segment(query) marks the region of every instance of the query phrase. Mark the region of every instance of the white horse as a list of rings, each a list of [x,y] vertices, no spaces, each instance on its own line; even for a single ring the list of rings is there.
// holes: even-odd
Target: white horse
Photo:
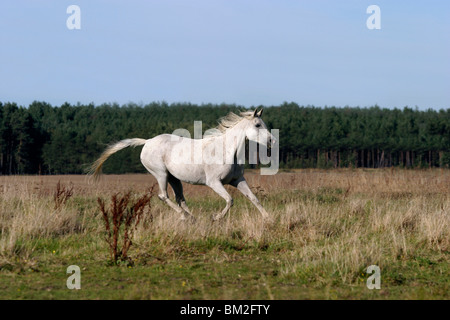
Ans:
[[[242,159],[244,155],[246,139],[268,146],[268,142],[275,143],[275,138],[268,130],[261,118],[263,109],[246,112],[241,112],[239,116],[231,112],[225,117],[221,118],[215,133],[206,136],[202,139],[193,139],[167,134],[163,134],[147,140],[136,138],[122,140],[108,147],[96,161],[90,166],[90,172],[96,179],[101,172],[102,165],[111,155],[120,150],[130,146],[134,147],[144,145],[140,157],[142,164],[157,180],[159,187],[158,197],[181,215],[181,219],[194,218],[186,204],[181,181],[193,184],[207,185],[226,200],[226,207],[219,213],[213,216],[213,220],[221,219],[229,210],[233,204],[233,199],[223,186],[227,184],[234,186],[243,194],[258,208],[264,219],[268,220],[269,216],[249,187],[244,177],[244,167]],[[168,182],[174,190],[177,205],[169,199],[167,191]]]

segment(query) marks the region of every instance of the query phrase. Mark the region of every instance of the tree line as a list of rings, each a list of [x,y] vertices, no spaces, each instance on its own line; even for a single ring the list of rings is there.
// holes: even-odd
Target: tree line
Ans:
[[[0,174],[81,174],[91,162],[95,160],[109,143],[131,137],[149,138],[164,133],[170,133],[179,128],[188,129],[193,137],[194,121],[202,120],[203,131],[217,126],[217,120],[231,111],[237,113],[245,108],[231,104],[206,104],[174,103],[156,102],[144,105],[131,103],[121,106],[115,103],[98,105],[90,104],[86,105],[65,103],[60,106],[53,106],[48,103],[35,101],[27,107],[19,106],[15,103],[0,103]],[[265,107],[263,118],[269,129],[280,129],[280,168],[327,168],[356,167],[375,168],[396,166],[409,168],[446,167],[450,166],[450,109],[422,111],[406,107],[402,109],[387,109],[376,106],[368,108],[350,107],[341,108],[329,107],[300,106],[295,103],[284,103],[279,106]],[[121,173],[146,172],[139,160],[140,148],[122,151],[112,156],[104,168],[104,173]]]

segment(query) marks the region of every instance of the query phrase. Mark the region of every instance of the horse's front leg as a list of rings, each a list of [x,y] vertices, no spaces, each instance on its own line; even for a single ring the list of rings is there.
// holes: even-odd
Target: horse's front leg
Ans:
[[[250,200],[257,208],[258,209],[265,220],[271,220],[269,219],[269,215],[267,212],[262,206],[257,198],[253,193],[247,183],[244,177],[241,178],[232,182],[231,185],[235,186],[238,190]]]
[[[222,212],[217,214],[213,216],[212,220],[216,221],[224,217],[225,215],[230,209],[233,204],[233,200],[231,196],[226,190],[221,182],[222,181],[216,180],[218,181],[214,181],[207,183],[207,185],[223,198],[226,200],[226,206],[222,211]]]

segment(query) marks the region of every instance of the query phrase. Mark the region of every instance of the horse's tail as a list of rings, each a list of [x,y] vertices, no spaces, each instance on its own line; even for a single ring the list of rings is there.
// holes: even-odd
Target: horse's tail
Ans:
[[[107,147],[106,149],[96,161],[91,164],[87,171],[91,175],[92,175],[96,181],[101,173],[101,169],[104,162],[113,154],[127,147],[134,147],[139,146],[145,144],[147,140],[138,138],[128,139],[122,140]]]

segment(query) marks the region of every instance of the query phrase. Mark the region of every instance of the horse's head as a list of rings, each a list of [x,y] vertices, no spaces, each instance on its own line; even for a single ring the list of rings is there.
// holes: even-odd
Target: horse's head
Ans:
[[[259,110],[255,109],[252,116],[247,118],[247,123],[245,129],[245,134],[247,139],[256,142],[265,146],[272,146],[276,143],[276,138],[271,134],[263,120],[261,118],[263,112],[263,108]]]

